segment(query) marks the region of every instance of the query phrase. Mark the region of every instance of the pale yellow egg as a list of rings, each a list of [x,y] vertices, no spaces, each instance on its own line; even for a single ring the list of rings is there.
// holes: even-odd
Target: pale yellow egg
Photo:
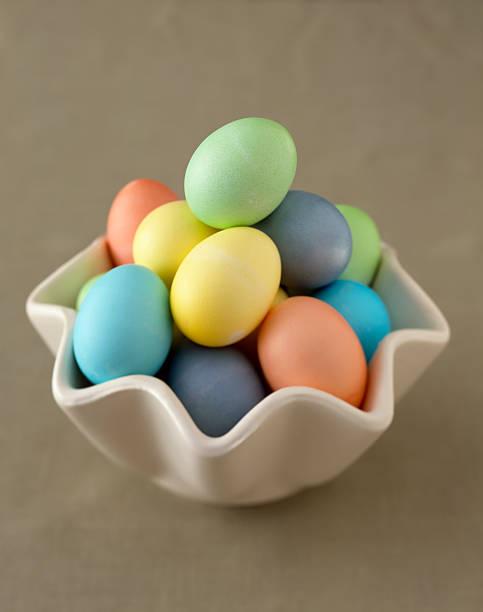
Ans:
[[[163,205],[150,212],[142,221],[136,231],[133,243],[133,257],[136,264],[143,265],[155,272],[169,288],[180,263],[190,250],[201,241],[217,231],[213,228],[206,225],[196,218],[190,210],[186,201],[174,201]]]
[[[171,289],[171,308],[173,317],[181,332],[193,341],[206,346],[224,346],[237,342],[255,329],[270,308],[279,288],[281,273],[281,263],[278,251],[272,240],[262,232],[252,227],[236,227],[221,231],[207,238],[193,248],[183,260],[174,278]]]

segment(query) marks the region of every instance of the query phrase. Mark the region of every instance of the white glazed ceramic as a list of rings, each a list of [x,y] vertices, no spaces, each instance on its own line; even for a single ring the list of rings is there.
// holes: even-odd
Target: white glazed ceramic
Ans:
[[[393,417],[395,401],[409,389],[448,342],[449,327],[439,309],[400,265],[393,250],[384,244],[382,261],[373,286],[387,304],[394,330],[381,343],[371,362],[369,386],[362,411],[326,393],[303,387],[286,388],[272,393],[251,410],[231,431],[219,438],[210,438],[198,430],[181,403],[165,383],[154,377],[138,375],[124,377],[95,386],[88,385],[75,364],[71,340],[76,314],[74,304],[79,289],[87,279],[111,267],[104,238],[100,238],[53,273],[30,294],[26,306],[29,318],[55,357],[52,385],[55,400],[71,420],[98,449],[113,461],[142,473],[158,485],[177,493],[206,502],[235,505],[258,504],[285,497],[305,488],[320,484],[335,478],[368,449],[389,426]]]

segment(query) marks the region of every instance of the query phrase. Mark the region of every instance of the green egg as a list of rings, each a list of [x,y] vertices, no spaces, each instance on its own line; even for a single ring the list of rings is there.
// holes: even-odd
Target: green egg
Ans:
[[[89,279],[81,288],[78,294],[76,301],[76,310],[79,310],[82,303],[87,295],[89,291],[92,287],[104,274],[99,274]]]
[[[370,285],[376,271],[381,255],[381,245],[379,232],[376,225],[370,216],[359,208],[349,205],[340,204],[335,205],[344,216],[350,228],[352,236],[352,254],[348,264],[341,276],[338,278],[348,280],[357,281],[366,285]]]
[[[290,187],[295,174],[297,163],[297,155],[294,142],[288,131],[277,122],[262,118],[244,118],[227,124],[212,133],[198,146],[187,166],[184,185],[186,199],[193,214],[206,224],[218,228],[252,225],[268,216],[282,202]]]

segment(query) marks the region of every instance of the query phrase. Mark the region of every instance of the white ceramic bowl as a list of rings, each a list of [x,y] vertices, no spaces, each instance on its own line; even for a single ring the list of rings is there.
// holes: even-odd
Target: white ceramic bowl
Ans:
[[[52,384],[54,399],[69,418],[98,449],[113,461],[142,473],[159,486],[195,499],[218,504],[243,505],[263,503],[290,495],[302,489],[329,481],[345,470],[388,428],[393,418],[394,404],[425,370],[449,340],[449,327],[439,309],[400,265],[393,250],[384,244],[382,261],[373,285],[388,307],[394,331],[384,338],[371,362],[368,390],[362,411],[322,391],[301,387],[286,388],[270,394],[249,412],[235,427],[222,437],[210,439],[197,428],[176,396],[165,383],[155,377],[132,375],[89,387],[73,360],[72,333],[76,315],[74,306],[77,293],[87,279],[111,267],[104,238],[99,238],[42,282],[29,296],[26,306],[29,318],[55,357]]]

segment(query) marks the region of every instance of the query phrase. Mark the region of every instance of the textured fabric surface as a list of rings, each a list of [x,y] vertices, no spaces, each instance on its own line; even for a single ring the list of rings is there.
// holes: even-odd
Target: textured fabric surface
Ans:
[[[475,612],[483,609],[483,460],[482,293],[483,41],[483,5],[479,0],[363,1],[238,1],[39,2],[0,0],[1,107],[0,186],[1,309],[0,376],[0,609],[7,611],[130,612],[134,610],[291,612],[295,610]],[[451,324],[453,337],[447,350],[399,405],[393,426],[361,460],[335,482],[280,503],[256,509],[222,510],[180,500],[113,466],[94,450],[56,407],[50,391],[52,360],[24,316],[26,294],[44,277],[104,230],[109,204],[120,187],[134,177],[160,178],[181,196],[185,166],[193,150],[210,131],[241,116],[265,116],[282,122],[294,136],[300,158],[294,188],[317,192],[331,201],[361,206],[375,218],[384,239],[398,249],[402,263],[438,303]]]

